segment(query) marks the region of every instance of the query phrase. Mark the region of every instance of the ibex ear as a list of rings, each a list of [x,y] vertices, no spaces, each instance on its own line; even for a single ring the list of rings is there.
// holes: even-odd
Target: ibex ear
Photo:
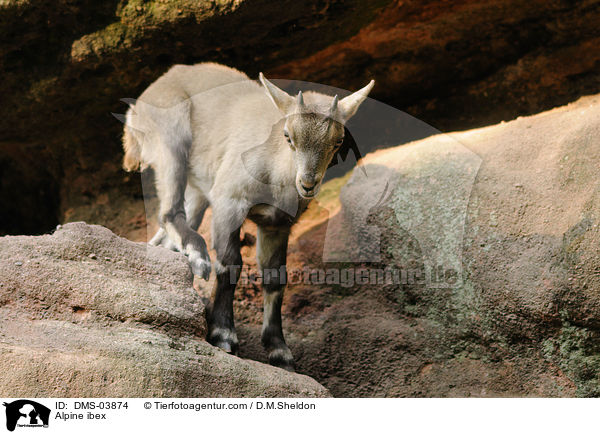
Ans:
[[[268,95],[277,108],[284,114],[289,114],[296,102],[296,99],[267,80],[261,72],[259,75],[259,79],[263,85]]]
[[[339,101],[338,106],[338,110],[339,116],[344,123],[353,116],[357,111],[359,107],[366,98],[373,87],[375,82],[372,80],[368,85],[356,92],[346,97]]]

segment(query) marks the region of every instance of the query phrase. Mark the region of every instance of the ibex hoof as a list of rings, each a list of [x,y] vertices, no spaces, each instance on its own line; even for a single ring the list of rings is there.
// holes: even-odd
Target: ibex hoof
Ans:
[[[219,328],[211,330],[208,340],[209,343],[221,349],[230,354],[237,355],[239,346],[237,337],[235,332],[227,329]]]
[[[211,265],[210,260],[205,259],[200,253],[196,251],[192,251],[188,257],[193,274],[203,279],[208,281],[210,276],[211,269]]]
[[[295,363],[291,351],[287,348],[280,348],[273,350],[269,353],[269,363],[274,366],[284,369],[291,372],[295,372]]]

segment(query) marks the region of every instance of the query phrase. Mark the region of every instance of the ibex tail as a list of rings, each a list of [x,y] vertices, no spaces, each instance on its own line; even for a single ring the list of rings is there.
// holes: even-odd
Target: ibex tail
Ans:
[[[123,146],[125,153],[123,160],[123,167],[127,172],[135,171],[140,169],[141,163],[141,147],[139,143],[126,125],[124,129],[123,142]]]

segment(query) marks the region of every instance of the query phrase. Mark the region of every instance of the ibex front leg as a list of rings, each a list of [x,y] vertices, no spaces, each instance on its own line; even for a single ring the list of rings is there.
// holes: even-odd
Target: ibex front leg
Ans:
[[[217,277],[216,287],[213,294],[213,299],[209,310],[208,323],[209,328],[208,341],[212,344],[232,354],[237,354],[238,346],[238,339],[235,330],[233,308],[234,292],[241,273],[242,260],[240,250],[240,227],[245,215],[241,207],[237,205],[232,199],[228,204],[218,203],[213,204],[212,229],[213,246],[216,252],[217,258],[215,269]]]
[[[269,363],[290,371],[294,371],[295,367],[293,356],[285,341],[282,330],[281,310],[284,288],[287,281],[286,262],[289,227],[276,228],[258,227],[257,241],[257,262],[262,271],[263,281],[264,313],[262,332],[262,342],[269,354]]]

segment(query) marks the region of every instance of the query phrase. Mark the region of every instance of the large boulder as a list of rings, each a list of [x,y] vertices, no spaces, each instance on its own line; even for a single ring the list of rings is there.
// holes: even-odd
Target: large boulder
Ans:
[[[597,330],[600,319],[600,178],[600,97],[594,96],[549,112],[478,130],[435,136],[399,147],[376,152],[365,157],[363,168],[355,170],[341,192],[341,213],[331,220],[329,232],[335,235],[325,250],[332,260],[370,261],[413,273],[413,282],[406,279],[398,285],[380,285],[379,291],[399,313],[415,318],[423,318],[438,331],[439,339],[449,345],[459,345],[463,341],[503,347],[507,352],[502,357],[534,358],[559,367],[573,382],[579,395],[600,396],[600,335]]]
[[[266,396],[315,397],[328,396],[327,390],[311,378],[229,355],[205,342],[206,325],[202,300],[192,287],[192,275],[186,259],[180,254],[120,238],[105,228],[81,223],[70,223],[59,228],[51,235],[0,237],[0,396],[93,397],[114,396],[209,397]]]

